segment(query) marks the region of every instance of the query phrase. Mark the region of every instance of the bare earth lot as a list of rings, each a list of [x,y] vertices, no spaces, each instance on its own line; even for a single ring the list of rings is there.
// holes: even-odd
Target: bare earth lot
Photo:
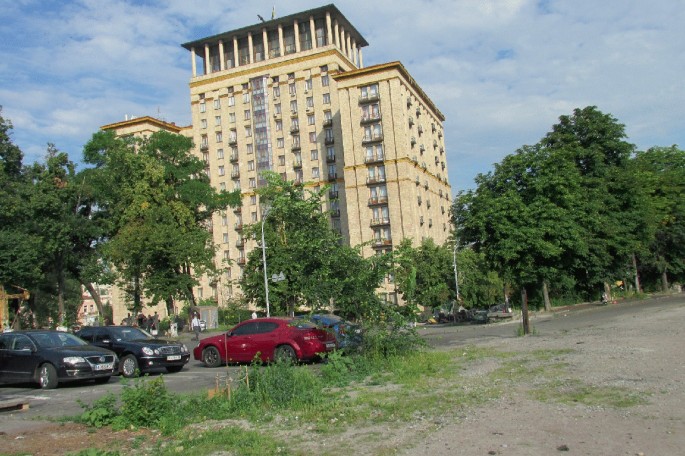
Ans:
[[[683,328],[685,311],[682,298],[679,304],[608,320],[600,325],[586,325],[578,329],[551,331],[539,330],[539,334],[529,337],[513,337],[513,324],[508,337],[493,337],[468,346],[448,342],[448,350],[492,352],[498,356],[478,358],[462,374],[465,383],[494,378],[502,392],[492,401],[459,410],[451,417],[440,417],[431,427],[412,422],[393,425],[383,439],[369,440],[363,437],[368,430],[346,430],[344,438],[355,443],[354,451],[342,453],[360,455],[509,455],[685,455],[685,340]],[[124,443],[160,438],[151,431],[126,432],[94,431],[78,425],[36,422],[19,431],[0,432],[0,454],[64,454],[91,447],[112,448],[109,442],[116,442],[119,449],[132,448]],[[329,445],[326,449],[319,446],[307,454],[336,454]],[[612,401],[635,401],[625,405],[611,406]],[[527,360],[537,361],[538,367],[531,370]],[[565,395],[570,392],[584,392],[584,396]],[[598,398],[595,403],[575,397]],[[312,440],[323,441],[323,436],[312,436]],[[619,391],[618,398],[611,395]]]

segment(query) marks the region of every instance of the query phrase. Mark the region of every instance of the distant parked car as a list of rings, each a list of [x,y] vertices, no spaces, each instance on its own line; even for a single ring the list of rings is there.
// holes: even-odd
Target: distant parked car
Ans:
[[[312,360],[316,358],[322,353],[333,351],[336,347],[335,335],[318,327],[313,323],[299,319],[285,318],[257,318],[242,322],[229,331],[218,335],[202,339],[199,344],[193,351],[194,359],[202,361],[207,367],[216,367],[222,364],[233,362],[250,362],[257,356],[265,362],[277,359],[304,360]]]
[[[494,319],[492,320],[513,318],[513,311],[511,307],[504,303],[500,303],[502,304],[498,304],[491,306],[488,310],[488,319]]]
[[[343,349],[352,350],[360,347],[362,343],[362,331],[360,326],[345,320],[341,317],[333,314],[313,314],[299,317],[299,318],[308,319],[319,326],[333,331],[336,338],[338,348]]]
[[[54,389],[61,383],[82,380],[93,380],[99,384],[108,382],[117,368],[118,358],[113,351],[90,345],[81,339],[69,333],[49,330],[31,330],[27,331],[15,331],[0,334],[0,383],[22,383],[34,382],[44,389]]]
[[[158,368],[165,368],[168,372],[173,373],[181,371],[190,358],[190,353],[185,344],[179,342],[155,338],[144,330],[135,327],[123,326],[102,326],[98,327],[84,327],[76,334],[87,342],[115,351],[120,358],[120,373],[125,377],[129,378],[150,370]]]

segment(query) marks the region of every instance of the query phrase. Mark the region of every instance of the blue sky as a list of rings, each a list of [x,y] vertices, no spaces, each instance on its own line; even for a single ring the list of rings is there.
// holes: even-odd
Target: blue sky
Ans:
[[[492,165],[525,144],[534,144],[549,131],[560,115],[570,114],[574,108],[594,105],[626,125],[628,140],[642,149],[676,144],[685,148],[685,9],[679,0],[525,0],[348,0],[334,3],[370,44],[362,50],[365,66],[399,60],[446,116],[445,135],[450,181],[454,191],[473,187],[474,176],[492,170]],[[49,141],[79,163],[84,142],[102,125],[123,120],[125,115],[151,115],[183,125],[190,124],[189,92],[190,56],[179,44],[258,22],[257,13],[268,19],[274,6],[278,17],[330,3],[304,0],[281,1],[193,0],[16,0],[0,2],[0,101],[3,116],[14,124],[13,140],[25,153],[25,163],[42,160]]]

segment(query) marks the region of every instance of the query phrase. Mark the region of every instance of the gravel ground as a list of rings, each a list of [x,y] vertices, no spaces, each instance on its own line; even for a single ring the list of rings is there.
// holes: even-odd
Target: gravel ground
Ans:
[[[574,377],[593,387],[624,388],[647,399],[645,404],[622,408],[544,402],[534,399],[526,386],[514,388],[497,401],[473,410],[462,420],[448,425],[410,450],[399,453],[406,456],[421,455],[503,455],[512,456],[535,455],[681,455],[685,453],[685,362],[683,357],[685,309],[682,305],[651,313],[641,313],[640,317],[613,321],[608,325],[587,327],[558,334],[489,341],[478,346],[490,346],[499,350],[523,353],[539,350],[573,349],[562,357],[570,366]]]

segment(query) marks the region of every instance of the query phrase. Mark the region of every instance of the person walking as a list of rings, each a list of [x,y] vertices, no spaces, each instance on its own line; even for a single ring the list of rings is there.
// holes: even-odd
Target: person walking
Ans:
[[[201,328],[200,327],[200,321],[198,313],[196,311],[193,316],[191,323],[191,326],[194,332],[194,339],[192,340],[199,341],[199,336]]]

